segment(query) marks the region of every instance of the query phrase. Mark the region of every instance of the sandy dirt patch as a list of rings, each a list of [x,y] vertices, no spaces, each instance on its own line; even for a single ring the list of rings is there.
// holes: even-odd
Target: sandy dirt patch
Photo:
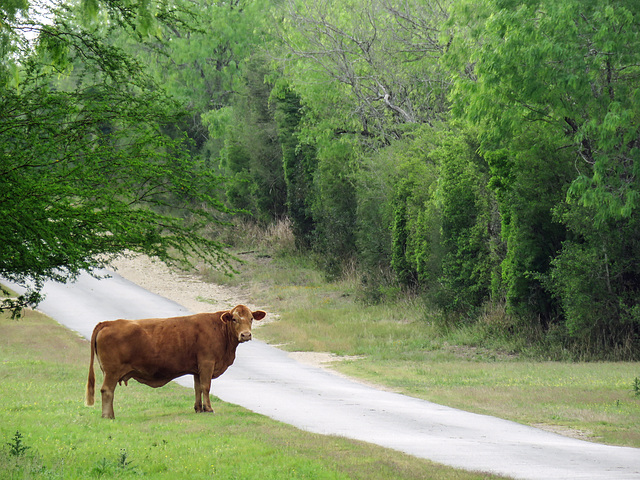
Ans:
[[[554,425],[542,423],[532,423],[531,426],[550,432],[569,437],[592,442],[595,440],[592,432],[588,430],[582,430],[563,426],[559,425]]]
[[[254,309],[256,308],[239,292],[231,288],[202,281],[198,276],[169,268],[163,262],[141,255],[130,257],[122,257],[112,262],[112,266],[119,275],[151,292],[172,300],[187,308],[194,313],[211,312],[228,309],[240,304],[244,304]]]
[[[312,363],[319,366],[329,366],[335,362],[349,360],[356,360],[364,357],[356,356],[340,356],[332,353],[324,352],[289,352],[288,356],[303,363]]]

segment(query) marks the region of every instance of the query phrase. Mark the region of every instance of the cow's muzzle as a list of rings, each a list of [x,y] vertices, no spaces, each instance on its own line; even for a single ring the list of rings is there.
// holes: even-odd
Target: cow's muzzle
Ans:
[[[249,341],[252,339],[252,335],[251,332],[241,332],[239,336],[239,340],[241,343],[244,342]]]

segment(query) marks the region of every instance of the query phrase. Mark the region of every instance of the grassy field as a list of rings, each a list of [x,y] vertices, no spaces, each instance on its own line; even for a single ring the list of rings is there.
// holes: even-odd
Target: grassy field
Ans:
[[[231,279],[212,272],[204,272],[205,278],[245,288],[248,295],[258,304],[280,314],[280,320],[256,329],[256,336],[291,351],[316,351],[359,357],[334,364],[334,368],[343,373],[417,397],[479,413],[492,415],[597,442],[640,447],[640,364],[629,362],[553,362],[540,359],[540,351],[501,337],[499,324],[486,328],[454,327],[444,331],[434,319],[437,314],[415,298],[401,297],[394,304],[368,305],[358,301],[357,279],[349,278],[328,284],[307,258],[287,257],[257,258],[239,267],[240,274]]]
[[[498,477],[455,470],[375,446],[334,437],[309,434],[230,404],[214,401],[215,415],[192,413],[193,395],[190,390],[171,383],[160,389],[152,389],[132,381],[128,387],[118,387],[116,394],[117,419],[112,421],[102,419],[98,399],[96,408],[85,407],[83,403],[89,355],[89,343],[42,315],[29,311],[24,319],[14,321],[0,316],[0,479],[68,479],[145,477],[155,479],[367,479],[493,479]]]

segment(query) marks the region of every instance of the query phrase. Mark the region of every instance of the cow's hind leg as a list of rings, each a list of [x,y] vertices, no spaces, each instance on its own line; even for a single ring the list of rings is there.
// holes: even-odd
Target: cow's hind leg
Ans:
[[[113,406],[114,394],[115,389],[118,382],[118,379],[109,375],[105,374],[103,384],[101,389],[102,399],[102,417],[105,418],[114,419],[115,418]]]
[[[203,412],[202,398],[202,392],[201,388],[199,375],[194,374],[194,382],[195,398],[195,402],[194,409],[197,414]]]

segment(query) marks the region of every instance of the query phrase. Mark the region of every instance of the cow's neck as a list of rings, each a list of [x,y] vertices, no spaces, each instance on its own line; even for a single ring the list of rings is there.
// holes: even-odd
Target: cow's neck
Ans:
[[[227,342],[225,342],[226,348],[225,355],[232,363],[235,358],[236,349],[239,344],[239,341],[237,335],[231,325],[227,324],[225,330],[227,338]]]

